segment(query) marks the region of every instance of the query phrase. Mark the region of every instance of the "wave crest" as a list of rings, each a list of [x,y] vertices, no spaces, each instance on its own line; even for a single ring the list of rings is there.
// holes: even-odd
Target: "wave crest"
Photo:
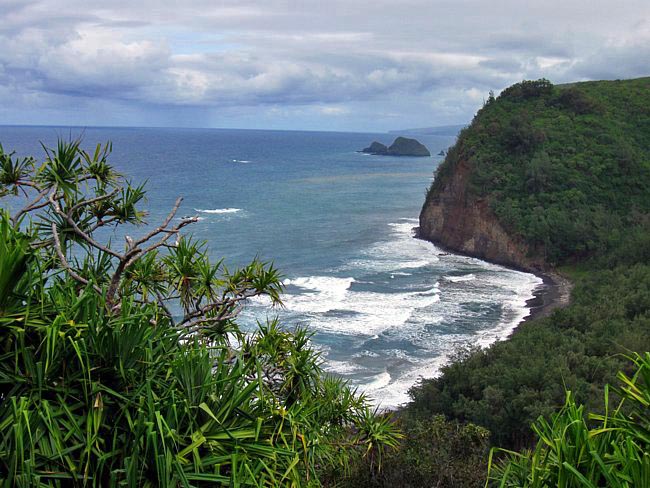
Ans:
[[[194,208],[195,211],[200,213],[213,214],[230,214],[237,213],[242,211],[242,209],[236,208],[232,208],[210,209],[200,209]]]

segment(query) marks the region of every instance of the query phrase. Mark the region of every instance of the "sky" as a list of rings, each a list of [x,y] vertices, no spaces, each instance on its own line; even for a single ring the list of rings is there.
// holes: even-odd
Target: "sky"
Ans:
[[[467,123],[489,94],[524,79],[548,78],[555,83],[586,80],[630,78],[650,75],[650,0],[407,0],[229,1],[207,0],[0,0],[0,124],[108,126],[149,126],[327,130],[371,132]]]

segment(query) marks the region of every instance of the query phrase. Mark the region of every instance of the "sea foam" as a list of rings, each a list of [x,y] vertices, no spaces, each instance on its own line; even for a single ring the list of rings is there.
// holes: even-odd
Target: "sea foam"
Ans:
[[[194,208],[195,211],[200,213],[211,214],[232,214],[237,213],[242,211],[242,209],[236,208],[231,208],[209,209],[200,209]]]
[[[361,250],[343,265],[324,274],[292,277],[283,281],[287,291],[283,296],[284,309],[280,312],[288,319],[306,325],[317,334],[324,334],[337,346],[322,352],[326,370],[344,377],[384,408],[393,408],[409,400],[407,391],[423,377],[434,377],[458,349],[469,344],[485,346],[507,337],[528,312],[526,303],[541,280],[533,275],[512,270],[464,256],[450,255],[440,262],[437,248],[431,243],[413,238],[416,219],[401,219],[387,225],[385,238]],[[342,344],[349,344],[344,353]]]
[[[468,281],[472,281],[476,279],[476,276],[472,273],[469,274],[456,276],[444,276],[444,279],[451,282],[456,283]]]
[[[426,289],[399,293],[386,293],[366,291],[357,291],[350,288],[356,279],[350,277],[342,278],[323,276],[311,276],[285,280],[284,284],[296,286],[302,290],[297,293],[289,293],[284,296],[283,301],[286,309],[292,312],[298,312],[311,316],[310,325],[313,329],[352,335],[373,336],[393,327],[399,327],[407,321],[415,309],[426,307],[439,301],[439,290],[434,286]],[[323,315],[333,311],[341,312],[336,314]]]

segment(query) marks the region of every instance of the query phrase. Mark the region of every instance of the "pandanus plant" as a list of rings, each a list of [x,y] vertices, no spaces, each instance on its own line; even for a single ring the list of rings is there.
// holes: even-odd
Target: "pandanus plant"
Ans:
[[[611,389],[620,400],[615,406],[611,405],[610,387],[605,388],[603,414],[587,414],[568,391],[565,406],[549,420],[541,418],[532,426],[538,438],[535,449],[520,453],[497,449],[493,450],[490,456],[490,472],[487,485],[502,487],[523,487],[530,488],[559,486],[563,487],[592,488],[604,486],[616,488],[632,488],[650,485],[650,353],[636,354],[629,358],[637,369],[632,378],[620,371],[618,375],[620,385]],[[497,455],[505,455],[498,462]]]
[[[197,218],[175,219],[182,198],[159,225],[145,225],[146,213],[140,209],[145,188],[131,185],[108,164],[111,145],[98,145],[93,153],[84,152],[79,142],[59,141],[56,149],[48,150],[41,166],[32,158],[19,159],[0,148],[0,196],[8,196],[10,209],[0,212],[0,482],[7,486],[318,486],[320,473],[345,468],[354,457],[370,456],[375,470],[384,449],[394,446],[400,437],[390,420],[369,410],[368,401],[343,382],[325,376],[305,330],[287,332],[274,320],[248,335],[237,326],[237,317],[247,299],[265,294],[275,306],[281,304],[282,278],[272,264],[257,261],[234,271],[207,258],[206,245],[180,233]],[[106,227],[125,239],[121,250],[103,238]]]

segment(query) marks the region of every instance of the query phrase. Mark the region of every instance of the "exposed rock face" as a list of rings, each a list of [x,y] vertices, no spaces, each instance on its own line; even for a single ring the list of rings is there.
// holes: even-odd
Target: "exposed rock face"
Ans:
[[[402,137],[398,137],[388,149],[388,154],[395,156],[405,156],[426,157],[430,157],[430,152],[425,146],[415,139],[406,138]]]
[[[470,166],[462,160],[456,164],[452,173],[438,190],[429,196],[422,209],[419,219],[419,237],[440,245],[451,250],[466,254],[500,264],[532,271],[539,271],[545,268],[543,260],[537,257],[530,257],[528,248],[523,242],[510,236],[501,226],[490,208],[487,201],[473,198],[467,191],[470,174]]]
[[[384,155],[388,154],[388,147],[380,142],[375,141],[374,140],[369,147],[363,149],[361,152],[376,155]]]

